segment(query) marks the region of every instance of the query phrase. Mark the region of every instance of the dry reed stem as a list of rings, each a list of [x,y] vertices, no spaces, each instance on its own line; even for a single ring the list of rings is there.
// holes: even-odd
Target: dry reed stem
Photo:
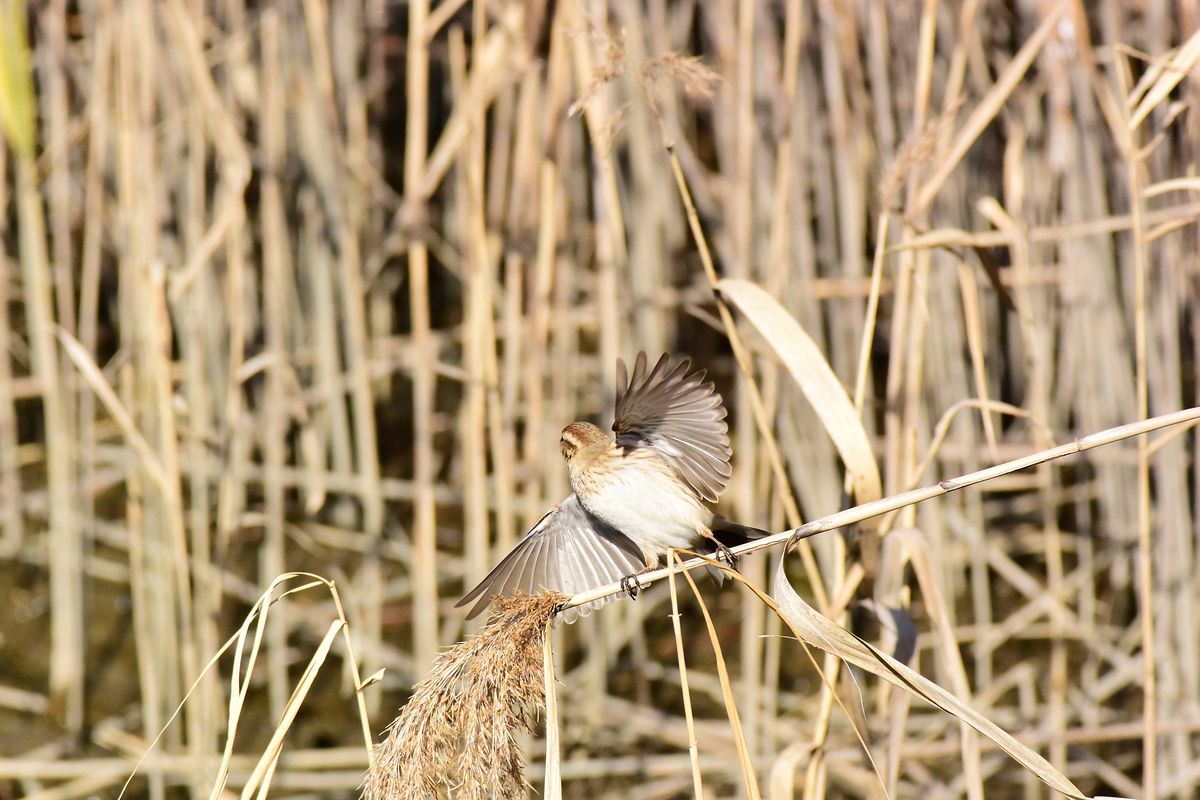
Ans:
[[[438,646],[436,611],[438,592],[436,577],[436,506],[433,500],[434,462],[432,418],[436,380],[432,368],[434,357],[431,339],[428,248],[415,238],[408,248],[409,303],[416,360],[413,372],[414,469],[413,478],[417,488],[413,533],[417,562],[423,566],[413,573],[415,623],[413,629],[413,650],[418,670],[423,672],[432,662]],[[410,46],[407,51],[407,130],[404,158],[405,183],[411,193],[426,171],[428,75],[429,61],[426,27],[429,7],[428,0],[414,0],[408,8]],[[424,206],[410,199],[412,212],[420,222]]]
[[[1150,464],[1148,442],[1143,436],[1137,440],[1137,573],[1144,725],[1142,790],[1147,797],[1157,797],[1158,729],[1158,687],[1155,627],[1155,573],[1152,543]],[[1133,301],[1134,350],[1137,414],[1144,416],[1149,413],[1149,396],[1147,307],[1149,262],[1143,220],[1143,186],[1144,165],[1138,155],[1137,125],[1144,116],[1140,110],[1124,124],[1125,138],[1120,142],[1126,162],[1126,175],[1129,186],[1131,226],[1133,237],[1134,296]],[[1121,96],[1131,97],[1127,64],[1122,60],[1115,65]],[[1200,33],[1192,37],[1185,51],[1192,49],[1191,64],[1200,56]]]
[[[795,529],[781,532],[731,548],[734,555],[742,555],[784,544],[790,544],[832,530],[861,522],[867,519],[972,486],[983,484],[998,477],[1070,455],[1080,453],[1172,426],[1200,420],[1200,407],[1194,407],[1098,432],[1076,439],[1071,443],[1057,446],[932,485],[890,496],[811,521]],[[571,608],[625,591],[619,582],[577,594],[566,600],[562,608]],[[675,572],[690,571],[710,563],[704,559],[697,558],[684,562],[676,568],[668,566],[640,575],[639,582],[645,587]]]
[[[702,777],[699,760],[699,748],[693,715],[691,692],[689,687],[686,657],[684,646],[675,577],[675,573],[671,572],[668,577],[671,601],[671,617],[676,647],[676,655],[678,666],[686,726],[688,734],[688,751],[691,769],[693,796],[699,798],[704,798]],[[669,566],[680,563],[679,553],[672,549],[668,555]]]

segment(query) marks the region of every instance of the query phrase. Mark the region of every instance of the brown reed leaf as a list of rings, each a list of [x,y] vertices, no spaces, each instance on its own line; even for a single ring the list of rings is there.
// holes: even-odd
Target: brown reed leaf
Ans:
[[[367,800],[423,800],[451,795],[468,800],[525,796],[524,758],[518,743],[518,733],[532,731],[532,717],[544,709],[543,639],[555,606],[565,598],[560,594],[544,593],[535,595],[518,594],[508,598],[497,598],[489,621],[481,631],[440,654],[428,675],[417,685],[411,699],[387,729],[387,737],[377,750],[375,761],[366,778],[363,797]]]
[[[924,700],[958,719],[992,741],[1002,750],[1053,790],[1068,798],[1083,800],[1083,794],[1068,778],[1034,750],[1024,745],[990,719],[972,708],[969,703],[902,663],[894,659],[814,610],[796,592],[787,578],[782,558],[775,571],[773,592],[774,608],[799,640],[823,650]]]

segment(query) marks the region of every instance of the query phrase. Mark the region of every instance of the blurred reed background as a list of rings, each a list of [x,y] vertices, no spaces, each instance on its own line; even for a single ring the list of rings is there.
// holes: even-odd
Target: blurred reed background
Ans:
[[[609,423],[616,357],[671,350],[709,369],[730,406],[736,470],[722,512],[773,531],[844,507],[843,470],[825,429],[774,354],[736,312],[791,489],[779,489],[671,171],[676,154],[720,273],[757,283],[781,302],[819,345],[861,410],[889,494],[1196,401],[1200,4],[1196,0],[812,2],[345,0],[0,0],[0,588],[0,797],[112,797],[205,665],[277,574],[304,569],[337,581],[363,675],[388,669],[364,694],[377,735],[440,650],[469,632],[453,603],[568,486],[557,448],[559,427],[579,417]],[[1051,760],[1087,792],[1189,798],[1200,792],[1200,628],[1195,431],[1172,431],[1006,477],[892,516],[906,553],[856,570],[857,538],[832,532],[811,541],[821,580],[797,579],[808,599],[873,639],[869,624],[840,612],[855,598],[908,608],[920,632],[915,664]],[[562,630],[558,644],[565,797],[690,797],[692,786],[667,592],[659,587]],[[811,798],[883,796],[846,716],[779,620],[746,591],[703,584],[736,684],[741,724],[765,794]],[[961,734],[955,719],[825,664],[840,698],[870,740],[895,797],[1045,797],[1048,791],[1003,754]],[[367,761],[343,647],[338,643],[301,707],[272,786],[275,794],[354,796]],[[303,592],[275,605],[240,713],[228,785],[243,786],[336,611],[328,592]],[[233,654],[196,688],[129,788],[136,796],[209,795],[225,740]],[[686,591],[682,619],[705,790],[716,797],[745,791],[705,628]],[[765,584],[769,557],[754,556],[742,571]],[[530,740],[530,780],[539,785],[542,743]]]

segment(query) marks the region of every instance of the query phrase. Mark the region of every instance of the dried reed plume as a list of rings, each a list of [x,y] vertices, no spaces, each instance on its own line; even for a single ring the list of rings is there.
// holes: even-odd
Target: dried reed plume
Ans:
[[[452,788],[455,798],[516,798],[525,796],[524,761],[518,742],[518,733],[532,730],[531,718],[544,707],[542,660],[543,639],[555,606],[565,597],[548,593],[497,598],[491,618],[480,632],[440,654],[429,674],[416,686],[413,696],[389,727],[365,783],[364,797],[368,800],[418,800],[447,796]]]
[[[921,129],[911,132],[902,142],[894,158],[883,173],[879,183],[880,207],[890,209],[895,209],[901,187],[913,172],[926,166],[934,160],[939,146],[953,129],[956,116],[962,104],[962,98],[948,105],[936,119],[930,121]]]
[[[683,56],[675,52],[668,51],[647,61],[642,68],[642,76],[648,83],[664,78],[670,79],[689,97],[694,100],[706,101],[711,99],[716,86],[721,80],[719,73],[709,67],[698,57]]]

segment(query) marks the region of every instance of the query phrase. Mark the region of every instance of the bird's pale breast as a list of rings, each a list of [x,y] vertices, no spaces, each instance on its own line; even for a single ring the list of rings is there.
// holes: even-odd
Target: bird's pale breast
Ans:
[[[655,555],[663,555],[668,548],[688,547],[698,539],[700,529],[712,521],[712,512],[691,493],[665,461],[650,450],[627,450],[620,456],[615,448],[588,468],[572,474],[572,487],[588,510],[622,532],[643,549]]]

